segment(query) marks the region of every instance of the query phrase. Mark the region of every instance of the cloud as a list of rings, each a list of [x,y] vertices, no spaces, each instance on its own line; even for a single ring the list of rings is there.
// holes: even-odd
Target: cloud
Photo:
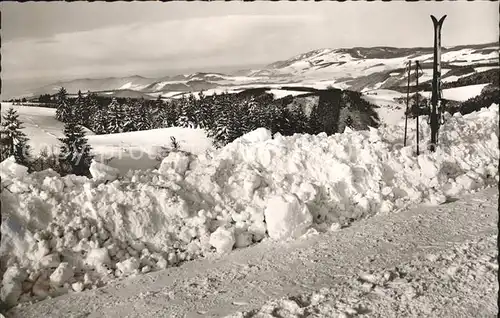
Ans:
[[[61,33],[48,38],[21,40],[4,43],[3,54],[3,73],[6,78],[17,78],[35,76],[83,76],[88,74],[105,73],[122,74],[144,70],[209,66],[246,64],[268,62],[300,52],[305,47],[315,48],[317,39],[329,35],[324,21],[319,15],[231,15],[221,17],[204,17],[149,23],[139,23],[103,28],[98,30],[69,33]]]

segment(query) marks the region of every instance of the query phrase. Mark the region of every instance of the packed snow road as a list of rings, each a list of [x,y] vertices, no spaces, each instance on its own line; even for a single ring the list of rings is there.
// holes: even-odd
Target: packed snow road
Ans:
[[[185,263],[181,266],[112,283],[104,288],[69,294],[30,305],[24,303],[8,312],[7,317],[218,317],[229,315],[234,317],[347,317],[367,314],[372,317],[495,317],[497,312],[498,270],[496,243],[498,188],[490,188],[464,196],[460,200],[435,207],[417,207],[389,215],[380,215],[354,223],[351,227],[286,243],[264,242],[258,245],[235,251],[218,259],[200,259]]]

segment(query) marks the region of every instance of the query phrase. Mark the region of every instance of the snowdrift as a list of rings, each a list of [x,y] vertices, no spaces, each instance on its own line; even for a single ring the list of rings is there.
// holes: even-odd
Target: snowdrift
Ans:
[[[341,225],[377,213],[388,213],[412,204],[423,203],[438,204],[467,192],[498,181],[498,104],[465,116],[448,114],[440,133],[440,146],[435,153],[426,152],[425,143],[421,141],[422,154],[417,157],[414,152],[415,129],[409,131],[409,147],[403,147],[403,127],[398,125],[363,131],[348,131],[328,137],[324,134],[315,135],[273,136],[265,129],[257,129],[223,148],[196,155],[180,152],[169,153],[158,170],[132,171],[120,177],[114,169],[95,163],[92,168],[93,179],[71,175],[62,177],[50,170],[29,174],[10,160],[1,163],[2,179],[2,239],[0,252],[3,281],[1,299],[9,306],[23,301],[93,288],[115,278],[168,267],[215,251],[222,253],[260,241],[267,237],[280,240],[301,237],[313,226],[316,230],[336,229]],[[421,140],[430,140],[426,118],[421,119]]]

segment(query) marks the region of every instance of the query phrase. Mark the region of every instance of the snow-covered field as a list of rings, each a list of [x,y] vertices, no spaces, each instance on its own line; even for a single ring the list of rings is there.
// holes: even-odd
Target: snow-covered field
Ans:
[[[466,116],[449,115],[440,135],[441,145],[435,153],[424,152],[416,158],[412,144],[415,136],[414,124],[410,124],[409,147],[402,147],[403,130],[401,125],[385,126],[378,130],[347,132],[327,137],[323,134],[316,135],[272,136],[266,129],[257,129],[219,150],[212,149],[192,155],[175,151],[164,159],[159,169],[133,171],[118,177],[114,170],[101,164],[94,164],[91,170],[95,179],[72,176],[61,177],[50,171],[27,174],[9,160],[2,162],[2,239],[0,255],[8,270],[3,279],[2,300],[12,305],[22,301],[102,286],[114,279],[177,265],[181,262],[214,253],[226,253],[235,248],[242,248],[267,238],[281,240],[297,238],[313,231],[327,231],[376,214],[388,214],[415,204],[440,204],[498,181],[498,104]],[[421,149],[425,149],[429,134],[426,119],[421,119]]]
[[[475,85],[463,86],[459,87],[444,89],[442,91],[442,97],[446,99],[451,100],[462,102],[474,97],[480,95],[483,88],[490,84],[477,84]],[[426,98],[430,99],[432,95],[432,91],[422,91],[421,94]]]
[[[308,93],[309,92],[299,91],[284,90],[276,89],[272,89],[267,92],[273,95],[275,99],[279,99],[288,96],[298,96],[303,95]]]
[[[152,169],[160,164],[158,158],[164,151],[162,147],[171,149],[171,137],[175,138],[179,145],[179,149],[196,154],[203,153],[213,145],[202,129],[187,129],[176,127],[134,132],[103,135],[95,135],[90,130],[86,130],[87,139],[98,162],[107,162],[109,166],[119,169],[123,173],[138,169]],[[29,144],[33,147],[32,155],[37,156],[44,147],[49,153],[58,152],[60,144],[58,138],[63,137],[64,124],[54,118],[56,109],[13,105],[9,103],[2,103],[1,107],[2,115],[11,106],[18,112],[19,118],[24,124],[24,131],[30,139]]]
[[[381,108],[376,109],[380,119],[380,122],[389,125],[394,125],[400,123],[404,119],[404,115],[406,106],[394,100],[396,99],[405,96],[405,95],[396,91],[389,90],[385,89],[377,89],[375,90],[365,91],[363,98],[367,101]]]
[[[130,170],[145,169],[152,169],[160,164],[159,159],[162,153],[172,148],[171,137],[174,137],[178,144],[180,150],[186,151],[195,154],[203,153],[212,147],[212,141],[206,135],[202,129],[189,129],[177,127],[113,134],[88,136],[88,140],[98,161],[105,162],[110,166],[119,169],[123,174]]]
[[[478,96],[481,92],[483,88],[490,84],[476,84],[478,85],[473,85],[458,87],[454,88],[444,89],[442,93],[443,97],[450,100],[461,101],[465,101],[471,98]]]
[[[49,108],[26,106],[12,105],[12,103],[7,103],[1,102],[1,113],[2,115],[11,107],[18,112],[19,118],[23,123],[24,128],[23,130],[31,140],[30,145],[33,149],[33,153],[37,155],[44,147],[50,152],[54,147],[54,150],[59,149],[59,143],[58,138],[63,137],[64,124],[61,122],[55,119],[55,109]],[[87,130],[86,131],[87,135],[92,135],[93,133]]]

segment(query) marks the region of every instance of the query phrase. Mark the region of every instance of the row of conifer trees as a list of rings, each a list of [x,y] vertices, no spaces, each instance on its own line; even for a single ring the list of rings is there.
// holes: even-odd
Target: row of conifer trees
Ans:
[[[156,100],[115,98],[104,98],[91,93],[83,95],[80,91],[76,98],[68,98],[66,92],[63,87],[58,94],[56,118],[61,121],[66,123],[71,119],[93,131],[97,134],[106,134],[172,127],[198,128],[205,129],[209,136],[213,138],[216,145],[224,145],[248,132],[260,127],[268,128],[274,133],[279,132],[285,135],[308,132],[314,133],[314,128],[300,108],[291,110],[285,106],[290,101],[282,100],[275,100],[271,94],[246,95],[230,94],[223,93],[218,95],[207,96],[202,93],[165,101],[159,96]]]

